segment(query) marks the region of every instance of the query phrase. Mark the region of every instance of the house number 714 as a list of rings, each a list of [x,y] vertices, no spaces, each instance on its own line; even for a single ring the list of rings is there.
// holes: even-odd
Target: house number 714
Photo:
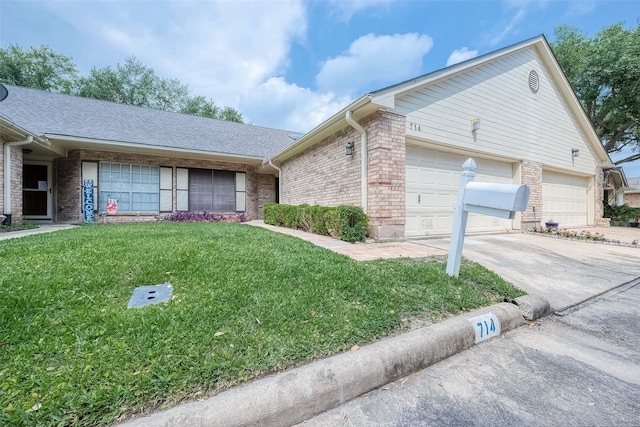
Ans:
[[[409,124],[410,130],[417,131],[421,131],[421,126],[415,123],[411,122],[409,122]]]
[[[469,319],[468,319],[474,328],[475,334],[476,343],[486,340],[495,336],[500,336],[500,322],[498,318],[492,313],[488,313],[483,315]]]

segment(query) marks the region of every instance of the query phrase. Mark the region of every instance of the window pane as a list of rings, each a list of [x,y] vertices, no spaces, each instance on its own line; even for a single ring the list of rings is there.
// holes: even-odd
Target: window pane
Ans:
[[[135,165],[119,163],[101,162],[100,167],[99,194],[99,208],[103,213],[106,209],[107,199],[118,199],[118,212],[159,212],[159,167],[148,165]]]
[[[194,212],[203,211],[213,211],[213,174],[211,170],[193,169],[189,169],[189,210]]]
[[[224,212],[228,212],[235,211],[235,173],[227,171],[214,171],[213,175],[214,199],[213,207],[215,211]]]

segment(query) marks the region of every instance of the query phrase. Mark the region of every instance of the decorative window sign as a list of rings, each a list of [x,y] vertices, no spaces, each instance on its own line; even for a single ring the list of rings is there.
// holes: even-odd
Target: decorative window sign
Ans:
[[[501,331],[501,327],[499,319],[492,313],[487,313],[480,316],[468,319],[475,331],[475,340],[476,344],[496,336],[499,336]]]

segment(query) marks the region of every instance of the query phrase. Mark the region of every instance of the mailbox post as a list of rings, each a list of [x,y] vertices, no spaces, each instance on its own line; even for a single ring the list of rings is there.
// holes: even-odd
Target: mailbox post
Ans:
[[[530,192],[528,185],[485,183],[474,182],[476,163],[470,157],[463,165],[463,171],[461,176],[458,196],[455,207],[455,216],[446,271],[448,275],[458,277],[468,213],[471,212],[514,220],[516,211],[522,211],[526,210]]]

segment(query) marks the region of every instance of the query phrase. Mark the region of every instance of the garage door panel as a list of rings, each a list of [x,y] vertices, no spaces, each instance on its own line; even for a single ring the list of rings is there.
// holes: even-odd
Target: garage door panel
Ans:
[[[564,226],[583,226],[587,224],[588,201],[588,178],[547,171],[543,171],[543,220],[546,221],[552,219]]]
[[[407,202],[406,235],[410,237],[445,234],[451,233],[454,214],[454,206],[457,196],[462,165],[468,157],[448,152],[418,147],[407,146],[407,180],[406,184]],[[477,166],[476,173],[476,181],[485,182],[512,183],[512,167],[510,163],[480,159],[476,159]],[[513,228],[511,220],[507,220],[474,214],[470,214],[467,224],[467,230],[472,232],[493,231],[501,231]],[[420,195],[420,202],[416,203]]]

